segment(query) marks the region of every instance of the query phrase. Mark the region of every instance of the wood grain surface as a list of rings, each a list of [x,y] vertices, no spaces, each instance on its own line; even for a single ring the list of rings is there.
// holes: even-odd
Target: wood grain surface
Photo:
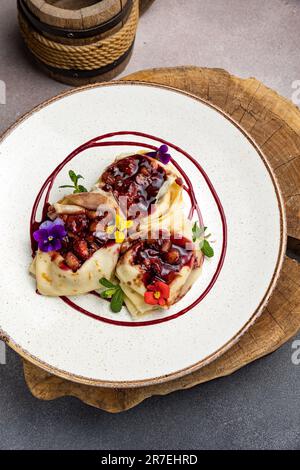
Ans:
[[[286,204],[288,228],[288,235],[300,240],[300,111],[292,102],[282,97],[255,78],[243,79],[234,76],[223,70],[192,67],[182,67],[180,68],[155,69],[138,72],[129,76],[128,79],[154,82],[168,85],[183,89],[196,95],[208,101],[221,109],[233,118],[255,141],[266,156],[277,177]]]
[[[118,0],[105,0],[101,1],[83,0],[25,0],[31,11],[43,22],[50,25],[62,28],[75,29],[80,29],[91,28],[100,24],[104,23],[112,18],[119,13],[121,9],[125,6],[127,0],[122,1]]]
[[[255,141],[263,151],[276,174],[284,197],[287,211],[288,233],[295,246],[299,246],[300,234],[300,111],[292,103],[264,85],[254,78],[242,79],[233,76],[224,70],[188,67],[145,70],[128,76],[124,80],[138,80],[158,83],[176,87],[192,93],[217,106],[232,117]],[[24,373],[27,384],[34,396],[44,400],[50,400],[64,396],[74,396],[88,404],[113,413],[123,411],[135,406],[152,395],[165,395],[173,391],[188,388],[216,378],[230,374],[247,364],[274,351],[298,332],[300,328],[300,264],[296,261],[286,257],[279,281],[273,294],[262,315],[240,340],[219,359],[197,371],[182,378],[159,385],[129,389],[109,389],[87,386],[60,379],[24,361]]]

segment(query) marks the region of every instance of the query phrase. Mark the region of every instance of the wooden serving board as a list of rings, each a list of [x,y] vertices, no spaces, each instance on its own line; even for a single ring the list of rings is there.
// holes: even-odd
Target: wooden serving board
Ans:
[[[242,79],[233,76],[223,70],[192,67],[181,67],[147,70],[135,73],[123,80],[138,80],[170,85],[190,92],[217,106],[227,113],[247,131],[263,151],[277,176],[286,205],[287,212],[288,232],[293,245],[299,248],[300,228],[300,111],[290,102],[254,78]],[[50,400],[64,396],[73,396],[92,406],[111,412],[120,412],[133,407],[152,395],[164,395],[176,390],[189,388],[199,384],[231,373],[249,363],[275,350],[297,333],[300,328],[300,263],[286,257],[277,287],[262,315],[237,344],[214,362],[187,376],[162,384],[131,389],[111,389],[87,386],[67,381],[52,375],[25,361],[24,366],[25,378],[28,386],[35,397],[45,400]]]

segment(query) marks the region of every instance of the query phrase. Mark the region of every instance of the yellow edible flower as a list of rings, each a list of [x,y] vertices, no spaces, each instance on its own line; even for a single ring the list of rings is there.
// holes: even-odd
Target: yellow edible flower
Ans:
[[[128,228],[132,227],[133,223],[133,221],[124,219],[118,212],[116,215],[115,225],[110,225],[112,226],[107,227],[106,232],[109,234],[114,234],[115,239],[116,243],[123,243],[123,242],[125,238],[125,234]]]

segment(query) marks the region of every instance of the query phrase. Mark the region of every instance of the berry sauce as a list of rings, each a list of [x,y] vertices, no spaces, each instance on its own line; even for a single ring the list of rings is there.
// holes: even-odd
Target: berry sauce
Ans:
[[[167,238],[160,235],[158,239],[149,239],[136,242],[133,248],[133,264],[141,266],[144,272],[143,279],[144,284],[146,287],[156,281],[160,280],[168,284],[170,284],[181,270],[183,266],[193,266],[195,259],[194,253],[191,247],[191,242],[185,238],[174,238],[174,234]]]
[[[122,209],[127,214],[127,218],[132,219],[148,214],[152,205],[156,200],[158,192],[166,180],[167,177],[165,169],[158,164],[155,160],[140,154],[136,154],[121,159],[109,166],[102,176],[101,180],[103,191],[112,192]],[[122,202],[122,197],[127,199]]]

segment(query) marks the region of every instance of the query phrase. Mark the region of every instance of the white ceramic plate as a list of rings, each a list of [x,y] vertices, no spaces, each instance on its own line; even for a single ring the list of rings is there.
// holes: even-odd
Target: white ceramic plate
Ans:
[[[285,223],[283,205],[274,177],[262,154],[245,134],[227,117],[218,110],[186,93],[166,87],[137,83],[115,83],[73,90],[44,103],[23,118],[4,135],[0,148],[1,187],[2,185],[0,240],[2,276],[0,286],[0,331],[10,346],[30,361],[51,372],[72,380],[94,385],[126,387],[162,382],[191,372],[213,360],[231,346],[259,315],[273,289],[281,267],[285,249]],[[46,298],[35,293],[35,281],[27,274],[31,256],[29,240],[29,223],[32,206],[42,185],[55,168],[76,148],[93,138],[117,132],[122,134],[100,139],[110,144],[81,152],[59,172],[50,193],[50,200],[55,201],[64,194],[57,186],[66,182],[67,170],[71,168],[85,176],[85,186],[91,186],[108,163],[119,153],[168,142],[173,157],[190,179],[204,218],[214,241],[215,257],[205,261],[202,275],[186,296],[168,312],[145,317],[142,322],[133,322],[125,308],[119,315],[111,313],[107,302],[89,295],[72,300],[83,310],[78,311],[58,298]]]

